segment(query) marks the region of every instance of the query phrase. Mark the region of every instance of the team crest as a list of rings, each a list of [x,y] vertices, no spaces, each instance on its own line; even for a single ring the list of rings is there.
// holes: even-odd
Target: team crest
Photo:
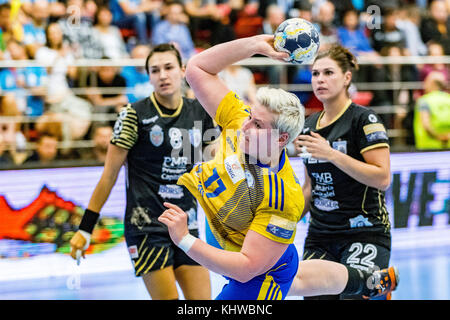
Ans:
[[[151,143],[156,147],[160,147],[164,140],[164,134],[162,128],[158,125],[154,125],[151,129],[150,133],[149,134]]]
[[[334,141],[332,144],[333,149],[335,149],[345,154],[347,154],[347,141],[345,140],[341,141]]]
[[[191,144],[196,148],[200,145],[202,139],[201,132],[199,129],[194,127],[195,128],[189,129],[189,135]]]

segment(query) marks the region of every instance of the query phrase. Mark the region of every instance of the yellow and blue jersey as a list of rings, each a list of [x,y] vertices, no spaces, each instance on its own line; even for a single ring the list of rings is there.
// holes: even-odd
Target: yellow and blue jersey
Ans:
[[[207,221],[207,243],[222,249],[232,251],[240,251],[248,230],[252,230],[274,241],[287,244],[293,243],[296,231],[296,227],[304,207],[304,200],[301,186],[291,166],[285,150],[281,154],[279,166],[275,169],[259,164],[250,164],[248,158],[239,148],[239,131],[244,121],[249,115],[250,109],[234,92],[230,91],[221,102],[217,110],[215,120],[222,128],[220,146],[213,160],[196,165],[192,170],[179,178],[178,183],[187,187],[191,193],[195,196],[204,210]]]

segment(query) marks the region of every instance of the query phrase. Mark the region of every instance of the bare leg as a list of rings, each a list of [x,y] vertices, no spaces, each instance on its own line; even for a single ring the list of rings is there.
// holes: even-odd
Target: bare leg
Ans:
[[[193,266],[183,265],[175,269],[175,277],[181,288],[184,296],[186,300],[211,300],[211,283],[209,273],[207,269],[201,266]]]
[[[331,295],[340,294],[345,288],[348,281],[348,273],[347,268],[343,265],[335,262],[316,259],[311,260],[301,261],[299,264],[298,271],[290,290],[287,296],[308,296]]]
[[[174,300],[178,299],[178,294],[175,277],[174,271],[172,266],[162,269],[153,271],[146,274],[142,276],[143,279],[148,292],[153,300]]]

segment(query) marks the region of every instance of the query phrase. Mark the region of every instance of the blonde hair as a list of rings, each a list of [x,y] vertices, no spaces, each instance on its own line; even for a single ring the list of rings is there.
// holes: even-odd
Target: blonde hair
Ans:
[[[304,126],[305,114],[304,108],[297,96],[282,89],[271,88],[267,87],[260,87],[256,94],[256,100],[261,104],[277,115],[277,118],[273,124],[274,128],[279,130],[280,133],[286,132],[289,136],[288,143],[293,141],[300,133]]]

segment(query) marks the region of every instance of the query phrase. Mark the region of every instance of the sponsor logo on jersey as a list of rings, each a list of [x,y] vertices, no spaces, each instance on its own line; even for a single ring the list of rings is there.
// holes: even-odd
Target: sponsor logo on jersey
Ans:
[[[151,144],[152,143],[155,147],[157,147],[161,146],[164,140],[164,134],[162,128],[158,125],[154,125],[151,129],[150,134],[149,132]]]
[[[330,199],[324,198],[318,198],[314,199],[314,204],[319,210],[326,211],[330,211],[334,210],[339,209],[339,207],[338,202]]]
[[[137,259],[139,257],[138,250],[136,245],[128,247],[128,251],[130,255],[131,258],[133,259]]]
[[[379,140],[386,140],[388,139],[385,128],[381,123],[374,123],[363,126],[363,129],[366,136],[367,142],[371,142]]]
[[[181,199],[184,195],[183,189],[181,186],[175,185],[160,185],[158,193],[162,198],[167,199]]]
[[[157,119],[159,118],[157,114],[156,116],[153,117],[148,119],[143,119],[142,121],[143,125],[145,125],[156,122]]]
[[[292,236],[294,232],[296,227],[296,223],[294,222],[278,216],[273,215],[270,220],[268,226],[267,225],[266,231],[280,238],[286,239],[290,239]]]
[[[374,225],[370,222],[369,222],[368,218],[364,218],[362,215],[358,215],[357,217],[349,219],[351,229],[352,228],[369,227],[373,226]]]
[[[236,184],[237,182],[246,178],[245,175],[244,171],[240,163],[236,154],[235,154],[228,157],[224,160],[225,168],[233,183]]]

